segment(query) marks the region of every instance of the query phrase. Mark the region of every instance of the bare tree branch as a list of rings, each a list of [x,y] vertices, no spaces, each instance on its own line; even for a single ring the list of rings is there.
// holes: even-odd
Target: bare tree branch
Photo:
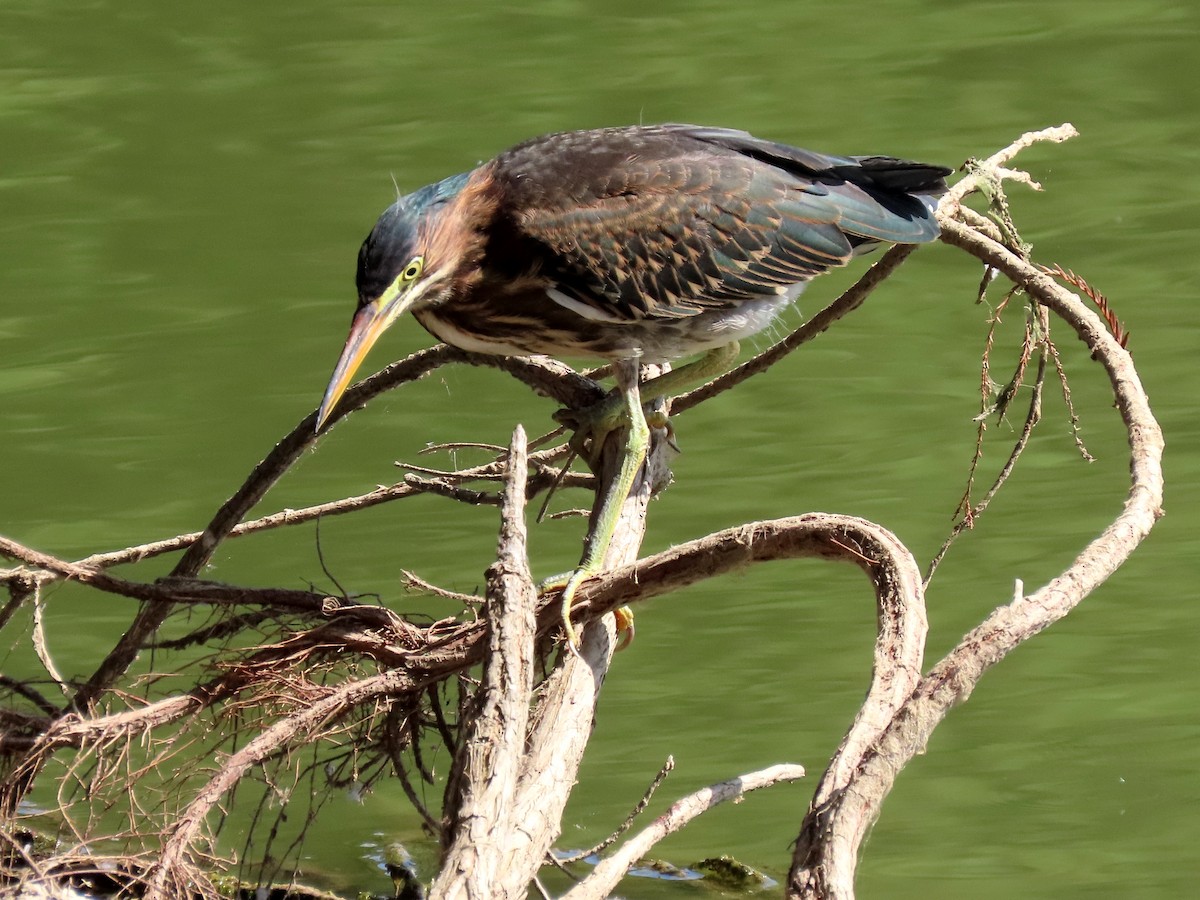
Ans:
[[[498,368],[524,381],[536,390],[562,402],[584,406],[596,401],[602,394],[598,386],[561,363],[547,358],[507,358],[468,353],[445,345],[437,345],[393,364],[350,388],[328,421],[332,425],[380,393],[423,377],[435,368],[449,362],[462,362]],[[171,572],[172,576],[192,578],[208,563],[217,547],[283,474],[318,437],[315,428],[317,414],[315,410],[292,430],[255,468],[241,488],[220,508],[212,521]],[[127,669],[150,634],[164,622],[170,607],[143,607],[127,631],[76,696],[76,705],[87,707]]]
[[[563,895],[562,900],[601,900],[608,897],[626,872],[659,841],[682,828],[692,820],[723,802],[741,800],[746,793],[783,782],[797,780],[805,776],[803,766],[780,764],[702,789],[679,800],[649,826],[622,845],[616,853],[600,862],[589,876]]]

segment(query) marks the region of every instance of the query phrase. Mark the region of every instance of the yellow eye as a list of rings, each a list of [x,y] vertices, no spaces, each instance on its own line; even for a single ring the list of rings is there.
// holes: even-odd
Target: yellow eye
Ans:
[[[423,269],[424,261],[423,255],[413,258],[401,272],[399,278],[400,281],[405,283],[413,281],[420,276]]]

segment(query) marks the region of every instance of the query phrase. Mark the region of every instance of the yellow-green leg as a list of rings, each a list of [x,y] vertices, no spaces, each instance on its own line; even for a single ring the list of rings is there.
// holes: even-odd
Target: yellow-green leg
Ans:
[[[650,431],[641,405],[637,362],[631,360],[618,362],[615,368],[618,385],[618,394],[629,422],[618,473],[605,492],[594,525],[589,531],[582,560],[567,580],[562,596],[562,617],[568,643],[572,648],[578,647],[578,636],[569,620],[575,593],[581,583],[601,570],[623,505],[646,458],[649,445]],[[593,441],[601,441],[604,434],[593,432]]]
[[[694,362],[651,379],[639,388],[638,378],[639,366],[636,360],[619,360],[613,365],[618,388],[616,394],[573,418],[578,436],[590,434],[595,448],[599,448],[606,434],[627,420],[628,428],[618,474],[608,487],[587,540],[582,560],[565,582],[562,595],[562,618],[568,646],[574,650],[578,647],[579,638],[570,620],[571,608],[579,585],[601,571],[622,507],[647,456],[651,433],[642,406],[642,394],[651,399],[668,396],[726,370],[738,353],[738,345],[733,343],[710,351]],[[618,614],[632,634],[632,613],[625,608]],[[551,579],[547,584],[553,586],[559,579]]]

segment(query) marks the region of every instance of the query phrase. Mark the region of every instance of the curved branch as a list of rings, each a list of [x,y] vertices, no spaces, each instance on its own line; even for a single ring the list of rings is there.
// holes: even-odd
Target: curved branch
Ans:
[[[842,791],[853,776],[860,759],[879,738],[920,679],[922,656],[927,627],[920,572],[914,557],[891,532],[865,520],[847,516],[815,513],[733,528],[660,553],[630,569],[611,573],[581,595],[596,612],[662,593],[757,562],[810,555],[850,562],[865,570],[875,586],[878,620],[871,685],[862,707],[819,783],[812,809],[821,808]],[[630,841],[566,896],[603,897],[635,860],[657,840],[684,824],[676,807],[637,838]],[[812,813],[805,822],[818,822]]]
[[[623,605],[649,599],[753,564],[773,560],[813,557],[849,562],[864,570],[873,581],[899,585],[910,582],[909,565],[920,579],[911,556],[895,536],[882,527],[858,517],[816,512],[735,526],[671,548],[641,560],[635,564],[602,574],[580,586],[576,608],[594,618]],[[557,595],[545,597],[539,609],[539,625],[550,627]]]
[[[943,241],[968,251],[1027,290],[1032,297],[1065,319],[1107,372],[1115,393],[1116,405],[1129,434],[1131,483],[1123,509],[1113,522],[1083,550],[1070,567],[1032,594],[1023,595],[1020,585],[1012,602],[997,609],[930,670],[863,758],[846,786],[820,811],[819,835],[803,831],[795,849],[788,897],[853,898],[853,878],[858,849],[902,767],[925,747],[932,732],[954,704],[965,701],[985,672],[1020,644],[1063,617],[1118,568],[1146,536],[1161,513],[1163,438],[1130,356],[1109,333],[1100,317],[1080,298],[1000,244],[952,218],[955,203],[944,203],[939,212]],[[1022,137],[1031,143],[1037,134]]]

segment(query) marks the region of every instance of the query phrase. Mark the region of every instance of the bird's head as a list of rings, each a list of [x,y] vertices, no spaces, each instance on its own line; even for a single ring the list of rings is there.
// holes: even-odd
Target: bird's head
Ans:
[[[359,251],[357,274],[358,304],[346,342],[325,393],[318,415],[317,430],[322,428],[370,349],[382,333],[405,312],[438,302],[449,290],[448,278],[455,262],[442,248],[448,246],[442,234],[447,206],[462,188],[467,176],[460,175],[426,187],[395,202],[380,217]]]

